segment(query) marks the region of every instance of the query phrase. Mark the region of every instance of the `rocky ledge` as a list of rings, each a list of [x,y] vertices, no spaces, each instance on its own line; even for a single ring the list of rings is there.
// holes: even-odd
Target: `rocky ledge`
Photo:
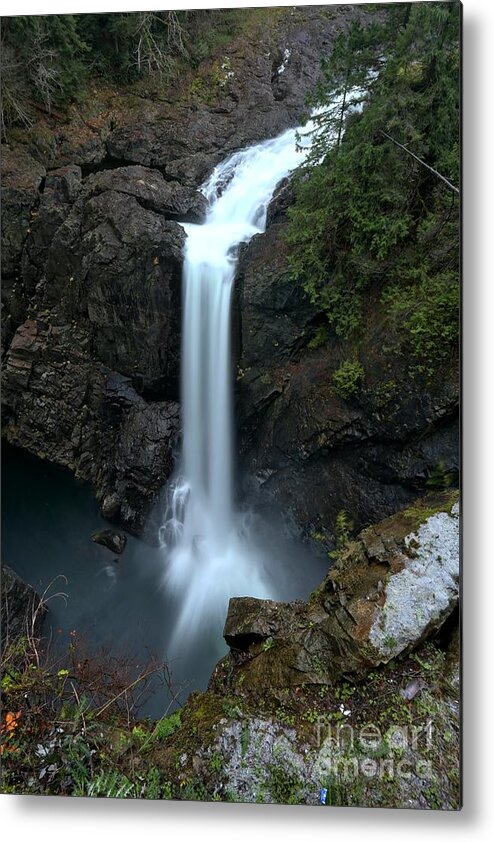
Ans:
[[[206,693],[193,693],[181,711],[172,736],[154,747],[150,761],[171,781],[179,797],[268,803],[456,809],[460,806],[459,636],[456,613],[459,569],[458,494],[451,489],[416,501],[413,506],[362,532],[339,550],[336,565],[306,603],[285,604],[251,599],[231,599],[224,635],[232,650],[216,667]]]
[[[339,553],[334,567],[307,603],[279,603],[248,598],[231,599],[224,631],[225,639],[231,649],[231,657],[241,670],[245,687],[260,690],[265,686],[282,687],[333,682],[342,678],[359,679],[372,669],[412,649],[438,631],[457,605],[459,588],[459,530],[457,493],[448,491],[418,500],[415,506],[363,531]]]

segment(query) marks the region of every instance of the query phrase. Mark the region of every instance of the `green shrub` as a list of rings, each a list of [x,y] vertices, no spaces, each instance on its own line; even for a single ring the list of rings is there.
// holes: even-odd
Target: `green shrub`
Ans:
[[[441,459],[431,472],[426,482],[426,487],[433,489],[438,489],[440,490],[449,488],[453,484],[454,478],[451,472],[448,472],[445,461]]]
[[[338,512],[335,522],[334,530],[336,539],[336,549],[330,552],[329,557],[337,559],[339,556],[339,552],[347,543],[354,528],[354,523],[347,512],[343,509]]]
[[[329,331],[327,325],[323,325],[317,327],[312,337],[308,343],[308,349],[314,350],[324,345],[328,342],[329,336]]]
[[[153,662],[140,667],[127,657],[118,658],[107,651],[87,651],[73,629],[65,656],[42,649],[40,640],[32,636],[5,642],[2,654],[2,714],[0,718],[2,769],[2,785],[8,792],[103,797],[159,797],[157,791],[167,792],[167,782],[161,782],[146,763],[143,747],[155,737],[150,723],[135,718],[143,699],[161,686],[166,665]],[[180,715],[178,711],[157,724],[157,733],[168,734],[180,726]],[[32,626],[38,609],[33,605]]]
[[[303,783],[295,772],[286,769],[282,766],[271,764],[269,767],[269,777],[267,785],[269,789],[273,801],[278,804],[288,804],[292,805],[300,803],[303,789]]]
[[[457,350],[459,323],[459,301],[460,291],[458,275],[456,271],[441,272],[435,275],[430,272],[426,264],[422,264],[416,270],[408,272],[403,282],[395,284],[383,294],[383,301],[388,305],[390,314],[396,324],[402,327],[404,338],[404,348],[408,351],[414,370],[427,375],[433,374],[438,364],[447,359]]]
[[[177,710],[169,716],[163,718],[158,721],[153,731],[153,737],[159,740],[165,740],[181,727],[181,714],[180,710]]]
[[[362,366],[359,362],[346,360],[340,366],[334,373],[332,379],[333,386],[338,395],[345,400],[348,400],[356,395],[360,389],[364,374],[364,370]]]

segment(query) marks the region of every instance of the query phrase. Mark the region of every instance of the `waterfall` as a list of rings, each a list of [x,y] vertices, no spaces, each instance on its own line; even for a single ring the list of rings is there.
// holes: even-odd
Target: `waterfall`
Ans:
[[[277,183],[304,160],[304,151],[297,151],[297,129],[290,129],[278,137],[236,153],[217,166],[201,190],[209,201],[209,211],[203,225],[183,224],[187,234],[184,256],[181,389],[182,393],[183,441],[180,472],[170,486],[167,511],[161,534],[167,557],[166,586],[175,594],[178,611],[171,648],[214,629],[219,641],[229,599],[233,596],[277,597],[276,588],[261,552],[253,546],[245,520],[233,504],[232,385],[230,338],[230,312],[238,246],[265,230],[267,209]]]

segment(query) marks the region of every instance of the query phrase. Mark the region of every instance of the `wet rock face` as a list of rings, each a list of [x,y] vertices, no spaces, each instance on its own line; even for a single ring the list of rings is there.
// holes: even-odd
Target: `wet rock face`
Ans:
[[[205,214],[205,198],[195,191],[174,183],[165,182],[161,173],[141,167],[126,167],[95,174],[82,181],[80,167],[74,165],[47,172],[42,194],[34,193],[39,170],[7,172],[7,184],[4,188],[7,220],[4,235],[6,274],[13,279],[6,292],[8,316],[6,347],[15,329],[25,320],[28,300],[32,315],[57,309],[57,324],[75,324],[87,330],[93,356],[108,367],[133,377],[143,391],[149,390],[155,397],[178,388],[182,252],[185,234],[175,219],[198,220]],[[14,285],[25,307],[15,306]],[[23,215],[22,221],[12,206],[14,199]],[[8,185],[15,180],[15,189]]]
[[[110,439],[109,455],[105,460],[105,473],[99,496],[104,516],[122,523],[138,535],[146,532],[148,539],[154,542],[159,525],[159,512],[157,523],[148,523],[148,518],[174,466],[174,454],[180,431],[180,409],[178,403],[170,401],[148,403],[134,391],[128,380],[118,375],[113,374],[107,378],[101,416],[101,434],[103,440]],[[114,429],[118,431],[115,437],[108,436],[108,432]]]
[[[292,198],[289,183],[281,184],[268,213],[269,224],[265,234],[257,236],[242,250],[236,282],[237,413],[239,438],[245,473],[257,479],[261,492],[291,511],[298,523],[310,533],[322,533],[331,541],[338,512],[344,508],[357,529],[391,514],[425,491],[427,481],[439,463],[454,476],[458,471],[458,385],[457,364],[455,360],[430,383],[409,377],[404,357],[392,360],[390,369],[384,369],[382,349],[393,340],[379,301],[369,301],[367,320],[357,348],[330,335],[320,346],[312,341],[325,321],[323,315],[312,305],[301,284],[293,280],[288,261],[286,211]],[[333,375],[344,360],[357,356],[366,371],[362,390],[351,399],[342,398],[332,384]]]
[[[2,354],[7,347],[17,326],[25,317],[27,300],[20,273],[20,264],[25,242],[40,198],[40,190],[45,174],[45,168],[24,150],[12,150],[7,146],[2,146],[1,234],[2,282]]]
[[[207,209],[207,203],[205,197],[199,192],[176,181],[166,181],[160,171],[141,166],[127,166],[104,171],[89,176],[85,183],[89,196],[96,196],[107,191],[113,191],[134,197],[142,207],[164,216],[165,218],[198,223],[202,221]]]
[[[219,144],[214,136],[216,130],[220,129],[219,122],[206,111],[202,113],[190,112],[156,120],[154,112],[150,115],[145,105],[140,120],[134,120],[115,129],[111,134],[107,143],[108,152],[111,157],[141,164],[147,167],[157,168],[166,172],[167,178],[176,178],[181,174],[178,168],[181,163],[184,170],[184,182],[187,187],[195,183],[196,179],[212,169],[219,158]]]
[[[38,282],[42,276],[50,245],[57,231],[68,215],[82,187],[81,180],[82,176],[80,166],[72,165],[50,171],[45,179],[43,191],[40,195],[36,211],[32,213],[29,234],[26,238],[21,261],[21,272],[22,282],[28,295],[32,295]]]
[[[245,598],[231,599],[223,635],[244,674],[243,687],[259,691],[263,686],[286,687],[301,684],[329,684],[343,677],[354,679],[362,678],[369,669],[388,662],[399,654],[409,652],[439,630],[458,604],[459,582],[459,535],[457,494],[445,492],[417,501],[415,506],[365,530],[341,552],[335,567],[305,605],[301,603],[288,604]]]
[[[2,394],[3,402],[3,433],[8,441],[52,462],[71,469],[78,477],[91,481],[106,517],[119,522],[135,534],[142,534],[150,511],[173,467],[173,452],[179,432],[179,406],[173,401],[148,403],[134,388],[130,379],[113,372],[91,357],[89,331],[71,324],[51,324],[52,315],[47,312],[44,317],[28,320],[18,328],[4,362]]]
[[[39,199],[39,189],[45,174],[45,168],[25,151],[21,150],[14,151],[5,146],[2,150],[2,272],[7,276],[12,275],[16,269],[20,259],[31,220],[31,212],[36,206]]]
[[[47,611],[46,607],[41,605],[41,601],[39,596],[30,585],[26,584],[13,570],[2,563],[1,572],[1,636],[2,650],[4,654],[9,647],[13,647],[23,638],[28,636],[36,638],[41,636],[43,621]]]
[[[104,375],[87,355],[88,338],[85,332],[70,325],[52,327],[40,319],[28,319],[18,329],[4,360],[2,390],[4,420],[3,433],[12,444],[21,446],[33,453],[75,470],[79,460],[95,441],[91,423],[104,383]]]
[[[110,192],[89,201],[83,222],[83,240],[77,248],[78,267],[82,268],[87,298],[84,302],[90,325],[93,354],[109,367],[125,374],[142,378],[144,388],[158,389],[165,383],[176,382],[179,363],[180,300],[183,230],[175,223],[166,221],[144,209],[135,200]]]
[[[117,169],[89,179],[67,218],[54,235],[46,257],[44,286],[40,293],[40,307],[56,308],[68,320],[87,325],[93,357],[109,367],[133,378],[144,388],[156,392],[178,381],[182,252],[185,235],[180,225],[165,218],[167,203],[174,201],[169,190],[160,190],[161,175],[145,174],[140,167],[122,172]],[[153,202],[160,212],[148,208]],[[175,213],[179,201],[175,196]]]
[[[38,170],[15,172],[15,198],[24,215],[34,202],[22,243],[12,240],[9,226],[4,233],[7,248],[20,292],[18,302],[10,293],[3,377],[3,434],[12,443],[73,470],[77,476],[92,481],[105,515],[141,535],[148,515],[172,469],[172,453],[178,433],[179,413],[174,398],[178,391],[182,254],[185,234],[175,218],[199,218],[204,212],[204,198],[193,190],[165,182],[161,173],[141,167],[124,167],[82,178],[80,166],[70,164],[47,173],[43,192],[34,194]]]

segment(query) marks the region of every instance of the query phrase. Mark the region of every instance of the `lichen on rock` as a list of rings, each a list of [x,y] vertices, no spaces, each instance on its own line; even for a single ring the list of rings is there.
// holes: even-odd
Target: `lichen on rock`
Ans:
[[[426,520],[417,531],[406,536],[404,540],[406,548],[413,551],[412,559],[406,559],[404,569],[390,577],[385,589],[385,604],[378,607],[374,621],[369,633],[369,641],[384,657],[395,656],[411,645],[422,639],[429,629],[436,629],[451,611],[458,599],[459,583],[459,526],[458,521],[459,507],[456,502],[450,512],[439,512]]]

